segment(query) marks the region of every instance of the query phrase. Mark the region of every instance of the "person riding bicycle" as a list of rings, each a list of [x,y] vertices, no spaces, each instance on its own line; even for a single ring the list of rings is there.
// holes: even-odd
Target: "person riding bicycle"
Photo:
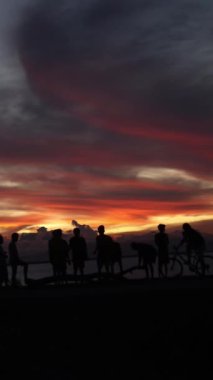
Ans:
[[[186,244],[186,251],[188,259],[188,260],[187,264],[191,265],[191,256],[193,252],[199,257],[202,258],[203,255],[205,251],[206,246],[205,241],[202,235],[197,230],[193,229],[189,223],[184,223],[182,227],[183,229],[183,238],[179,244],[175,249],[179,249],[183,244]]]

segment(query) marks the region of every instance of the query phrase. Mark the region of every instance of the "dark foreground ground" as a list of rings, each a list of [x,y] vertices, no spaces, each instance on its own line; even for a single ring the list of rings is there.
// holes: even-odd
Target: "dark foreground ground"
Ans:
[[[126,377],[130,379],[173,379],[212,378],[213,366],[213,280],[184,279],[186,280],[169,281],[138,282],[130,284],[114,283],[95,285],[57,288],[53,287],[34,289],[0,290],[0,374],[2,379],[16,378],[43,379],[109,379]]]

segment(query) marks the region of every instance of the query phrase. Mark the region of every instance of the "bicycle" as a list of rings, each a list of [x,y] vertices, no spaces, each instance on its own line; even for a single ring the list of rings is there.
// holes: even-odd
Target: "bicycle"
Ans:
[[[174,260],[177,260],[177,254],[178,256],[178,260],[182,262],[182,266],[187,266],[188,270],[193,273],[197,276],[202,277],[212,276],[213,274],[213,257],[209,255],[199,255],[195,252],[192,253],[190,257],[190,263],[188,260],[188,256],[186,259],[186,253],[182,252],[183,253],[179,253],[177,248],[175,246],[174,248],[175,252],[174,256]]]

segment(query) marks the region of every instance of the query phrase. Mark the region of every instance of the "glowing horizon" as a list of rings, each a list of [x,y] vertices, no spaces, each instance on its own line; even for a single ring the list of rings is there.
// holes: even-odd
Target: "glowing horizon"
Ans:
[[[89,225],[93,230],[97,231],[98,225],[103,224],[105,225],[108,234],[117,234],[122,233],[141,232],[149,230],[157,230],[157,224],[163,223],[167,225],[167,228],[171,228],[175,226],[179,226],[180,231],[183,223],[194,223],[212,221],[213,219],[213,215],[188,216],[179,214],[181,215],[170,216],[170,215],[155,216],[149,219],[151,221],[142,225],[125,223],[117,225],[112,223],[109,219],[106,224],[103,220],[101,223],[90,223],[87,219],[83,220],[77,220],[83,225]],[[72,231],[73,227],[70,221],[59,220],[54,223],[49,222],[48,220],[44,220],[44,222],[36,225],[30,225],[25,228],[12,228],[16,225],[8,225],[9,228],[5,227],[5,232],[6,234],[10,233],[14,231],[21,233],[36,233],[40,227],[45,227],[49,231],[60,228],[65,232]],[[204,230],[205,233],[205,227]]]

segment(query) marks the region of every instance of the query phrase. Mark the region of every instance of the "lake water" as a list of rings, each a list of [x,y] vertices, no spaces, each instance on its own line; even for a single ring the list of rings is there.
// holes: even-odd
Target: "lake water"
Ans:
[[[28,274],[29,278],[34,279],[40,279],[46,277],[52,276],[52,267],[50,263],[30,264],[29,262],[29,269]],[[123,263],[123,269],[125,270],[132,267],[136,267],[138,262],[137,256],[133,257],[123,257],[122,261]],[[136,269],[131,273],[126,274],[125,277],[131,279],[141,279],[146,278],[146,274],[144,269]],[[90,260],[86,261],[85,268],[85,274],[97,273],[97,267],[95,258]],[[172,277],[179,273],[179,267],[172,267],[172,263],[169,267],[169,276]],[[23,273],[23,267],[18,268],[17,278],[24,284]],[[184,275],[195,275],[195,273],[191,272],[184,264]],[[73,274],[73,266],[68,264],[67,271],[68,274]],[[158,273],[157,262],[154,266],[154,277],[158,277]],[[115,273],[119,272],[119,268],[117,264],[115,266]],[[9,277],[11,278],[11,270],[8,266]],[[213,272],[213,267],[212,270]]]

